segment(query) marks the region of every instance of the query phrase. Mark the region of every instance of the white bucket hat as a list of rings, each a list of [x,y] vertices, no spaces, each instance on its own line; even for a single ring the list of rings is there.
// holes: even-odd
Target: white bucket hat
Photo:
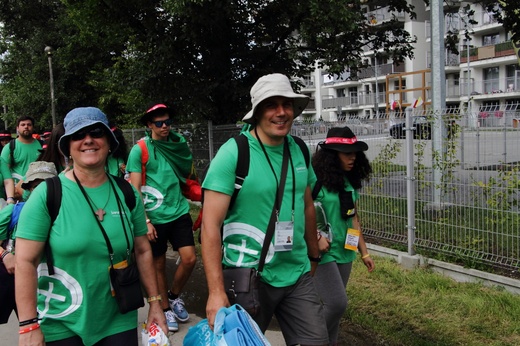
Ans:
[[[300,115],[307,105],[309,101],[309,97],[302,94],[298,94],[294,92],[287,76],[277,73],[273,74],[269,74],[261,77],[253,86],[250,92],[252,105],[252,109],[243,117],[242,121],[249,123],[253,123],[253,116],[258,105],[263,101],[270,97],[279,96],[293,99],[294,118]]]

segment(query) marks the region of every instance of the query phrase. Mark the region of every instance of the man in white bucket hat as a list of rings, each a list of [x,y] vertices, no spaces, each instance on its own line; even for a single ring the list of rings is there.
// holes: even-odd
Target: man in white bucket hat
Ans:
[[[261,250],[272,215],[276,215],[274,230],[261,275],[259,290],[259,310],[253,317],[263,332],[267,329],[272,317],[276,315],[287,345],[328,345],[328,337],[322,307],[311,278],[320,259],[317,243],[315,214],[310,187],[317,180],[314,172],[307,162],[308,148],[303,147],[289,134],[294,118],[300,115],[309,102],[308,97],[294,92],[288,78],[281,74],[269,74],[260,78],[251,89],[252,108],[242,119],[250,126],[240,136],[246,136],[250,154],[248,174],[241,185],[239,193],[235,193],[238,141],[231,139],[222,146],[212,161],[203,184],[205,191],[202,224],[202,253],[209,291],[209,295],[206,309],[209,325],[213,325],[216,313],[220,307],[229,305],[230,301],[224,287],[223,268],[258,268]],[[288,236],[292,241],[287,244]],[[222,238],[220,230],[223,224]],[[233,195],[234,201],[230,208]]]

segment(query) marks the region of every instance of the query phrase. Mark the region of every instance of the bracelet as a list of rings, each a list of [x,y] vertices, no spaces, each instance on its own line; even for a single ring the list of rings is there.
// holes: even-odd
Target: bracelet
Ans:
[[[318,234],[318,242],[322,237],[322,235],[319,231]]]
[[[38,321],[38,317],[35,317],[35,318],[19,322],[19,326],[22,327],[30,324],[37,323]]]
[[[151,222],[151,220],[150,219],[146,219],[146,224],[150,224]]]
[[[368,253],[364,255],[360,258],[363,259],[370,257],[370,253],[369,255]]]
[[[39,328],[40,328],[40,326],[39,324],[35,324],[33,325],[19,330],[19,334],[24,334],[30,332]]]
[[[14,198],[12,197],[7,197],[6,200],[14,200]]]
[[[313,262],[317,262],[317,263],[321,262],[321,258],[320,256],[318,257],[313,257],[309,255],[308,256],[309,260]]]
[[[147,298],[147,302],[149,303],[155,301],[161,301],[162,299],[161,295],[156,295],[158,296],[151,296]]]
[[[9,254],[10,254],[10,251],[6,250],[4,250],[1,255],[0,258],[1,256],[2,261],[3,261],[5,257]]]

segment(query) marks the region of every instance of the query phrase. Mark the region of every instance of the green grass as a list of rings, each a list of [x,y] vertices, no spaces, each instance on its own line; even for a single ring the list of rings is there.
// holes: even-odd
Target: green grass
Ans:
[[[426,269],[405,270],[391,259],[376,257],[376,271],[369,274],[360,260],[355,261],[352,274],[347,289],[349,300],[349,306],[345,318],[377,335],[379,340],[384,340],[386,345],[476,345],[489,345],[498,346],[520,345],[520,296],[512,294],[501,289],[489,288],[473,283],[459,283]]]

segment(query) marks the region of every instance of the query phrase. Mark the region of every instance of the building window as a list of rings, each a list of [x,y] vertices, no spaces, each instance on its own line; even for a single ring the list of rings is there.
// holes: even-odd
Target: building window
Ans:
[[[337,97],[345,97],[345,89],[343,88],[339,89],[336,89]]]
[[[519,89],[520,87],[520,70],[518,65],[517,64],[513,64],[511,65],[507,65],[506,68],[506,92],[512,92]]]
[[[495,45],[496,44],[500,42],[500,37],[498,33],[494,33],[492,34],[484,35],[482,39],[483,41],[483,46]]]
[[[499,68],[497,67],[488,67],[490,68],[485,68],[483,69],[484,79],[484,92],[487,93],[492,93],[499,92]]]

